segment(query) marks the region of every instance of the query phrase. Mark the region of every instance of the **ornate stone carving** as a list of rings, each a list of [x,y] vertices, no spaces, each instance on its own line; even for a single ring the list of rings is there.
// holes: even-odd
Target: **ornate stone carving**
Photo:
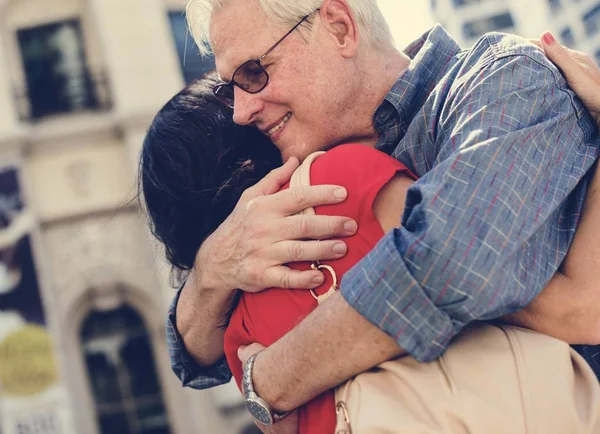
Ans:
[[[113,216],[95,216],[78,221],[52,226],[44,231],[46,253],[51,267],[56,299],[64,314],[72,303],[90,289],[110,288],[116,285],[124,285],[148,292],[160,307],[159,289],[161,284],[157,281],[149,243],[143,229],[144,220],[134,212],[123,211]]]

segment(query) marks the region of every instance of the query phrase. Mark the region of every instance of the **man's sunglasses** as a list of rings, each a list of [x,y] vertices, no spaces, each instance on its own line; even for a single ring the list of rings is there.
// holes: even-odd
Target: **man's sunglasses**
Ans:
[[[304,17],[289,31],[261,56],[257,59],[248,60],[236,69],[230,82],[217,84],[213,89],[215,96],[226,105],[232,108],[234,107],[234,85],[248,93],[253,94],[261,92],[267,85],[269,81],[269,75],[261,62],[266,57],[305,21],[313,14],[309,14]]]

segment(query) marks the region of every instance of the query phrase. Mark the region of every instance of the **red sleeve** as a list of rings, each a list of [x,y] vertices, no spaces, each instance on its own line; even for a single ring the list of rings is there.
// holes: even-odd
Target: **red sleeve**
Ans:
[[[381,189],[398,173],[404,173],[412,179],[417,179],[402,163],[382,152],[365,145],[355,144],[345,144],[332,149],[317,159],[311,167],[311,185],[328,184],[344,186],[348,192],[348,198],[343,204],[319,207],[317,212],[321,214],[334,215],[344,215],[361,222],[368,216],[372,217],[373,202]]]

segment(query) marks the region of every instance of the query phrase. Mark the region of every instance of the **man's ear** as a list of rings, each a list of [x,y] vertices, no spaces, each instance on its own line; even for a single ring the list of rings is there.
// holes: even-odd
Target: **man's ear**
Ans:
[[[351,58],[355,56],[358,49],[359,41],[359,31],[354,13],[348,5],[347,0],[325,0],[322,5],[319,11],[321,19],[326,30],[328,31],[332,41],[343,56],[347,58]]]

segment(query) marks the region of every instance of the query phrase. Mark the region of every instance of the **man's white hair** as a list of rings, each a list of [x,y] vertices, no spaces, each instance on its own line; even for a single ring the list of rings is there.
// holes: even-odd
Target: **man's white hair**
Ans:
[[[346,0],[355,16],[360,31],[363,35],[363,39],[373,47],[385,47],[393,45],[393,39],[388,25],[375,0]],[[199,47],[202,54],[208,54],[210,50],[210,34],[209,30],[212,13],[222,7],[231,0],[189,0],[187,6],[187,14],[188,24],[194,38]],[[263,10],[267,16],[277,22],[291,27],[303,17],[312,13],[322,6],[324,0],[258,0]]]

